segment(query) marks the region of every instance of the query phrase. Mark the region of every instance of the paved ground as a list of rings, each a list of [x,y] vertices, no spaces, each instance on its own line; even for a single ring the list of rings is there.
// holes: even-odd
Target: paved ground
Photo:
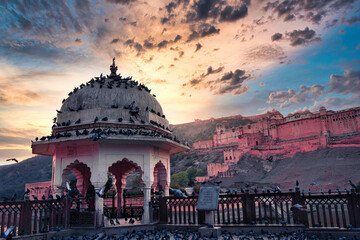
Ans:
[[[221,235],[217,237],[202,237],[199,232],[185,231],[173,230],[171,231],[166,229],[158,230],[153,229],[146,231],[138,231],[134,230],[119,234],[114,234],[108,235],[103,232],[97,233],[93,235],[75,235],[65,238],[53,236],[50,240],[138,240],[142,239],[157,240],[174,240],[187,239],[191,240],[204,239],[231,240],[282,240],[311,239],[320,239],[317,235],[306,237],[304,233],[298,231],[296,232],[292,232],[287,230],[277,233],[273,233],[262,230],[259,234],[252,231],[247,232],[239,231],[231,233],[227,231],[221,231]],[[342,239],[340,240],[351,239],[355,240],[360,239],[355,236],[351,237],[342,237],[334,238],[331,234],[321,238],[321,239]]]

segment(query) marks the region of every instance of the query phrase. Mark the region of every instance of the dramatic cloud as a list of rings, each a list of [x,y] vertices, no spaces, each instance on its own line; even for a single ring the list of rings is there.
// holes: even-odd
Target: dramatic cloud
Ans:
[[[216,95],[232,94],[233,95],[240,95],[246,92],[250,89],[248,85],[242,83],[252,77],[248,74],[245,74],[245,70],[236,69],[235,71],[231,71],[223,74],[221,77],[216,80],[205,81],[206,77],[212,74],[216,74],[221,72],[225,68],[221,67],[217,69],[213,69],[210,65],[207,70],[207,72],[202,74],[196,78],[191,80],[183,85],[183,87],[188,87],[198,89],[205,88],[203,89],[208,89]]]
[[[283,35],[280,33],[275,33],[275,34],[271,36],[271,40],[274,41],[280,40],[281,39]]]
[[[136,1],[137,0],[105,0],[110,3],[121,4],[126,5]]]
[[[248,61],[253,61],[257,60],[261,61],[268,60],[273,60],[279,58],[285,58],[285,54],[283,48],[279,46],[275,45],[271,45],[269,44],[267,45],[259,45],[259,46],[249,50],[250,51],[246,52],[246,58],[250,60]]]
[[[360,16],[354,16],[348,19],[341,18],[340,23],[350,25],[352,25],[356,23],[360,22]]]
[[[195,26],[193,24],[191,27],[191,33],[188,38],[187,42],[189,42],[193,40],[210,36],[215,34],[219,34],[220,30],[221,29],[217,29],[215,26],[205,23],[204,23],[197,26],[197,30],[193,30],[195,29]]]
[[[328,106],[333,106],[332,102],[328,101],[334,101],[334,99],[338,99],[338,97],[326,97],[327,100],[323,100],[317,101],[321,97],[331,93],[338,93],[344,95],[352,95],[346,101],[346,105],[349,105],[351,103],[355,103],[355,101],[360,99],[360,71],[347,70],[343,75],[334,75],[334,74],[330,76],[330,82],[326,85],[315,85],[308,87],[300,84],[300,91],[296,92],[292,89],[288,89],[288,91],[279,91],[270,93],[267,103],[276,103],[281,108],[287,107],[294,103],[303,103],[310,99],[315,101],[323,103]],[[324,90],[326,86],[330,87],[328,91]]]
[[[352,0],[273,0],[266,1],[234,0],[177,0],[155,1],[121,0],[89,0],[67,1],[1,1],[0,6],[1,17],[0,62],[0,125],[9,129],[19,126],[28,129],[31,123],[44,126],[47,135],[56,109],[60,107],[62,98],[73,88],[102,73],[109,74],[110,61],[115,55],[119,73],[125,76],[130,75],[139,82],[149,85],[166,112],[171,123],[182,123],[193,119],[238,114],[240,104],[245,106],[241,108],[242,114],[248,115],[257,114],[266,101],[272,104],[264,107],[287,106],[299,109],[314,102],[336,104],[334,96],[344,99],[340,104],[355,104],[358,95],[357,78],[358,63],[356,47],[359,43],[357,36],[359,2]],[[25,145],[21,135],[12,136],[6,142]],[[314,51],[309,44],[320,40],[319,36],[324,37],[324,42]],[[340,23],[336,31],[343,30],[348,34],[332,34],[336,29],[327,29]],[[337,73],[331,77],[329,84],[323,75]],[[338,74],[341,69],[354,69],[343,74]],[[294,64],[280,67],[282,63]]]
[[[232,6],[227,6],[221,11],[220,16],[220,21],[236,21],[241,18],[245,17],[248,13],[248,9],[246,5],[244,4],[238,8],[236,9]]]
[[[113,44],[117,43],[121,40],[119,38],[115,38],[109,43]]]
[[[24,89],[20,89],[13,86],[9,87],[2,86],[1,90],[0,91],[0,106],[17,105],[25,105],[29,104],[34,101],[39,100],[41,96],[37,93],[33,91]]]
[[[212,74],[216,74],[221,72],[224,68],[225,67],[220,67],[216,69],[213,69],[212,65],[211,67],[210,65],[207,69],[206,73],[203,73],[195,79],[190,80],[188,83],[185,83],[182,85],[183,87],[188,86],[191,88],[197,85],[205,80],[205,78]],[[206,85],[205,88],[207,87]]]
[[[229,4],[225,1],[217,0],[195,0],[193,5],[191,9],[186,14],[186,22],[206,21],[207,19],[218,20],[221,22],[233,22],[238,20],[247,16],[248,12],[248,7],[246,6],[250,4],[250,1],[244,1],[237,4],[239,5],[226,5]]]
[[[345,75],[334,75],[334,74],[330,76],[330,80],[329,85],[331,93],[332,92],[339,93],[343,95],[350,94],[360,95],[360,71],[356,71],[348,70],[343,74]]]
[[[288,91],[279,91],[270,93],[267,103],[277,103],[277,104],[280,108],[284,108],[289,106],[293,103],[302,103],[309,99],[315,100],[322,96],[326,93],[325,90],[325,86],[321,85],[314,85],[310,87],[304,86],[305,85],[300,85],[300,91],[296,92],[292,89],[288,89]]]
[[[195,52],[196,52],[202,48],[202,46],[199,42],[198,44],[197,42]]]
[[[193,10],[191,10],[186,14],[186,18],[187,22],[191,22],[201,20],[206,20],[209,18],[213,18],[213,19],[217,18],[221,9],[221,7],[223,3],[219,0],[199,0],[193,2],[195,3],[191,6]]]
[[[182,37],[179,35],[177,35],[174,40],[175,43],[179,41]]]
[[[314,38],[315,36],[315,31],[310,29],[307,27],[303,30],[293,30],[292,32],[286,33],[286,34],[289,39],[291,43],[289,44],[292,46],[304,45],[312,42],[316,42],[322,40],[319,38]]]
[[[51,60],[59,57],[67,51],[66,49],[57,48],[57,47],[50,43],[43,43],[39,41],[34,40],[14,41],[6,41],[5,39],[2,43],[0,39],[0,52],[2,51],[6,53],[7,54],[19,54],[26,55],[30,57],[42,58],[44,59]]]
[[[306,19],[318,25],[322,19],[330,12],[332,12],[344,7],[351,6],[352,3],[354,3],[354,0],[317,0],[277,0],[275,1],[266,3],[263,8],[266,11],[271,11],[277,15],[277,17],[281,18],[285,21],[289,21],[295,19],[297,16],[301,18],[305,15],[305,19]],[[305,14],[301,12],[304,10]]]

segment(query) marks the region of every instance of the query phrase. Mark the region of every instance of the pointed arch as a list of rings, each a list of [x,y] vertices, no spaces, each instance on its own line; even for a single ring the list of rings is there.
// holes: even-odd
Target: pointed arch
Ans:
[[[154,177],[154,181],[151,188],[155,189],[159,184],[163,189],[164,189],[168,187],[167,176],[167,171],[165,166],[160,160],[155,166],[153,171]]]
[[[72,171],[75,175],[77,179],[77,189],[78,189],[80,193],[84,195],[89,185],[89,181],[91,176],[91,168],[84,163],[78,161],[80,160],[76,160],[68,165],[67,165],[62,174],[62,186],[65,186],[65,183],[67,179],[67,177],[70,173]]]

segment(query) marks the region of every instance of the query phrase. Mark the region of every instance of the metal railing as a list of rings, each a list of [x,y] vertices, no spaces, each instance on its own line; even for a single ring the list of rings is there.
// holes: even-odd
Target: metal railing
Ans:
[[[61,200],[43,200],[31,201],[27,200],[23,201],[14,201],[0,202],[0,231],[3,232],[11,226],[15,226],[13,233],[15,235],[19,235],[46,232],[68,227],[70,218],[68,209],[70,209],[69,204],[69,199],[63,199]]]
[[[360,194],[355,192],[344,194],[302,195],[299,190],[295,192],[279,193],[247,193],[227,195],[219,195],[218,209],[214,215],[214,223],[217,225],[242,224],[249,224],[253,225],[258,224],[286,226],[284,225],[301,225],[307,228],[326,228],[330,227],[341,228],[360,228]],[[159,202],[159,208],[160,222],[166,224],[187,224],[191,225],[202,224],[204,221],[204,211],[197,211],[197,196],[193,196],[185,198],[179,198],[171,197],[160,197]],[[293,207],[296,203],[302,206],[301,210]]]

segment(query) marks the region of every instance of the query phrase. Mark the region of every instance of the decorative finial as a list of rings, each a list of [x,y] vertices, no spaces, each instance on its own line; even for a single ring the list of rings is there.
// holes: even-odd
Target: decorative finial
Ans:
[[[116,76],[117,68],[117,66],[115,64],[115,56],[113,59],[113,62],[111,66],[110,67],[111,75],[109,76]]]

